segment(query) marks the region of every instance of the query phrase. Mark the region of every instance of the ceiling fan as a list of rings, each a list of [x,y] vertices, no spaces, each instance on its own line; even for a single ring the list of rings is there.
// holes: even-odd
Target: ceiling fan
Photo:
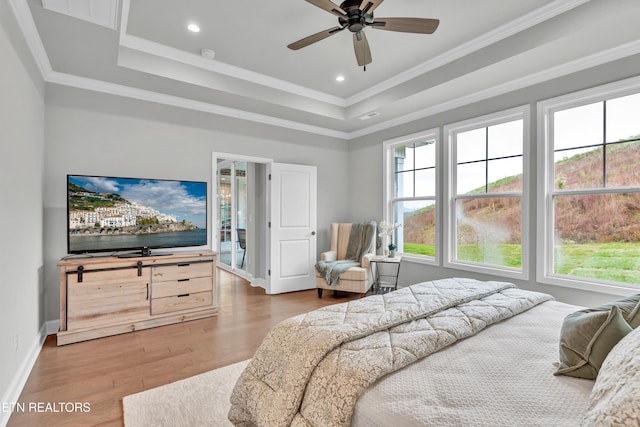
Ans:
[[[372,62],[371,52],[364,30],[367,26],[375,29],[400,32],[431,34],[436,30],[439,24],[439,19],[409,18],[380,18],[374,19],[373,12],[384,0],[345,0],[339,7],[330,0],[305,0],[308,2],[338,17],[339,25],[306,37],[288,45],[290,49],[297,50],[324,39],[345,29],[353,33],[353,43],[358,66],[365,66]]]

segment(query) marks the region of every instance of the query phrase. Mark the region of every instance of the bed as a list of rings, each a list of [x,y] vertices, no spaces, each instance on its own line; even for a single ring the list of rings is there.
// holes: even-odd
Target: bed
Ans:
[[[468,279],[446,279],[422,283],[387,294],[322,308],[284,321],[271,331],[238,381],[232,394],[229,418],[235,425],[296,426],[514,426],[579,426],[593,407],[594,380],[553,375],[558,369],[558,338],[566,316],[583,308],[555,301],[549,295],[526,291],[504,282],[484,282]],[[631,407],[639,407],[639,388],[631,390]],[[633,420],[640,421],[640,414],[627,414]]]

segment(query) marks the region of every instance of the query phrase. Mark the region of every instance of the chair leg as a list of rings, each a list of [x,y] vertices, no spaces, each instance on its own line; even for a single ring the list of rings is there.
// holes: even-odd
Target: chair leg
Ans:
[[[244,249],[243,252],[243,256],[241,265],[241,269],[243,266],[245,261],[246,249]]]
[[[323,289],[321,288],[317,288],[318,298],[322,298]]]

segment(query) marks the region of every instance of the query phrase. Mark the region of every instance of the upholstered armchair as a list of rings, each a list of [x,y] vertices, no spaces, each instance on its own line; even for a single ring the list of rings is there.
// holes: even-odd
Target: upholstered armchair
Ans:
[[[370,260],[375,255],[376,245],[376,234],[375,223],[373,223],[373,230],[370,241],[368,240],[364,243],[363,254],[359,261],[359,265],[350,268],[339,275],[339,282],[334,285],[328,284],[322,273],[316,272],[316,285],[318,292],[318,297],[321,298],[324,289],[360,293],[363,297],[373,284],[373,277]],[[347,255],[347,251],[353,223],[332,223],[330,227],[330,250],[320,254],[320,261],[332,261],[345,260]]]

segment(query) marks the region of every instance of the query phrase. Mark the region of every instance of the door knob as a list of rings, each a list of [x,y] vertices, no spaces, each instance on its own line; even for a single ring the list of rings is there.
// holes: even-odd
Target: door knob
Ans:
[[[316,235],[316,233],[317,232],[313,231],[311,233],[312,237],[314,235]]]

